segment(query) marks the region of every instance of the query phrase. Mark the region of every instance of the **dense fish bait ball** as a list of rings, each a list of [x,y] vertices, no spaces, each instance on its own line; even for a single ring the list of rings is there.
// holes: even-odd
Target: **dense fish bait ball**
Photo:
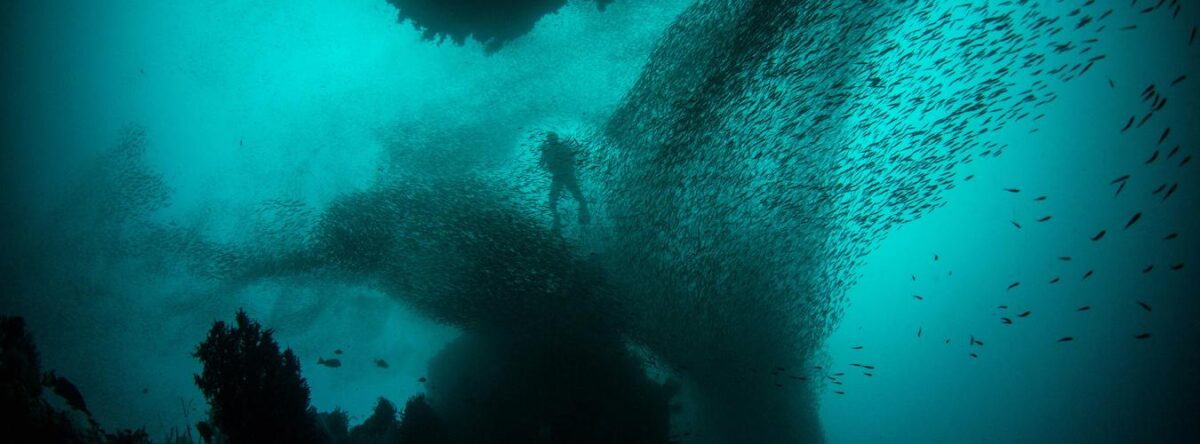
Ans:
[[[714,416],[702,420],[716,442],[750,439],[765,442],[794,442],[820,438],[811,398],[755,388],[737,379],[739,369],[803,364],[837,324],[861,260],[888,232],[943,205],[942,192],[954,186],[957,165],[1002,154],[1006,147],[986,137],[1018,123],[1038,121],[1038,108],[1056,100],[1056,87],[1086,73],[1106,58],[1094,50],[1097,36],[1117,30],[1110,4],[1089,1],[1074,9],[1025,2],[699,2],[684,12],[663,38],[637,82],[605,129],[600,165],[605,209],[615,232],[605,251],[609,272],[632,308],[631,336],[697,381]],[[761,430],[762,436],[745,437],[743,430]],[[729,414],[749,408],[757,414],[738,416]]]

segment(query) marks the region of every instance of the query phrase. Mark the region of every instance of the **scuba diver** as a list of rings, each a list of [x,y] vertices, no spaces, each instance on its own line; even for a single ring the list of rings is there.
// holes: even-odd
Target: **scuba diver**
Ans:
[[[579,205],[579,224],[584,225],[589,223],[590,217],[587,205],[579,185],[575,170],[575,153],[566,141],[561,140],[556,132],[547,132],[545,141],[541,146],[541,158],[539,164],[551,174],[552,183],[549,194],[549,204],[553,219],[553,231],[557,232],[561,229],[558,211],[558,202],[564,186]]]

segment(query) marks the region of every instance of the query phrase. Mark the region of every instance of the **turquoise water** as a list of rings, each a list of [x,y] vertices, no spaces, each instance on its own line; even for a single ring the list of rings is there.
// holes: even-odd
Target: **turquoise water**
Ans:
[[[1193,41],[1200,15],[1188,2],[817,2],[615,1],[600,10],[590,1],[571,1],[495,51],[482,42],[430,42],[387,1],[223,2],[117,1],[99,5],[60,1],[6,3],[3,32],[2,314],[24,316],[42,354],[42,365],[77,384],[95,420],[107,429],[145,427],[154,439],[203,419],[208,408],[192,377],[202,365],[190,355],[215,320],[228,320],[242,307],[297,354],[316,410],[346,409],[353,425],[365,420],[380,395],[398,403],[424,392],[453,427],[456,408],[446,400],[472,388],[440,383],[437,373],[457,374],[459,338],[568,337],[580,353],[629,349],[651,381],[680,381],[669,433],[679,442],[1180,442],[1197,435],[1196,341],[1197,193],[1196,156],[1200,42]],[[546,200],[553,178],[537,164],[546,130],[576,141],[579,183],[592,213],[586,225],[569,194],[560,203],[562,230],[554,230]],[[1166,99],[1145,124],[1121,131],[1131,117],[1139,120]],[[338,369],[316,364],[343,349]],[[469,365],[514,365],[502,356]]]

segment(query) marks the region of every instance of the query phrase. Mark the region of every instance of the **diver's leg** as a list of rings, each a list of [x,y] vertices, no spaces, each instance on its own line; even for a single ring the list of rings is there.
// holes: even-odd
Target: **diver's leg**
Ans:
[[[560,221],[557,209],[558,203],[562,192],[563,184],[561,180],[553,178],[549,194],[549,207],[552,217],[552,230],[557,233],[560,229]]]
[[[566,182],[565,186],[579,205],[579,223],[584,225],[588,224],[590,220],[590,216],[586,201],[577,181],[573,179]]]

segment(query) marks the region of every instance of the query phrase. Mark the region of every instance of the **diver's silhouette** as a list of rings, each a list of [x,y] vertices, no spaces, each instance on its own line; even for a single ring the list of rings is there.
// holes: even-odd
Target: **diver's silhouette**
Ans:
[[[586,201],[579,186],[575,168],[575,153],[566,141],[560,140],[556,132],[548,132],[545,141],[541,146],[541,154],[540,165],[551,174],[552,183],[549,194],[549,205],[553,219],[553,229],[557,232],[560,228],[560,221],[557,209],[560,196],[564,187],[569,191],[579,206],[579,224],[589,224],[590,217]]]

